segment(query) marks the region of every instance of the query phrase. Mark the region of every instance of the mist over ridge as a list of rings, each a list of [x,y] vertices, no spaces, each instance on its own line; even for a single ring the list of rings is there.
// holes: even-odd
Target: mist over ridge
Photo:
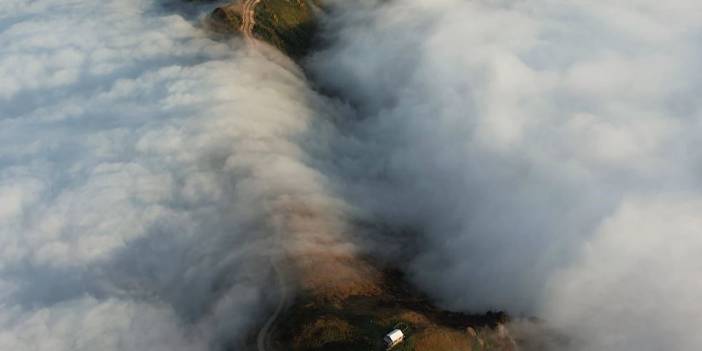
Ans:
[[[296,216],[289,206],[306,207],[328,213],[327,227],[345,210],[343,201],[332,197],[330,181],[317,168],[323,166],[324,142],[334,134],[328,124],[338,109],[309,88],[300,70],[293,62],[274,51],[264,55],[246,47],[240,37],[218,42],[198,26],[198,7],[153,1],[40,1],[29,3],[14,0],[0,5],[0,209],[0,350],[239,350],[247,332],[265,316],[271,293],[271,260],[282,254],[281,235],[305,249],[305,235],[316,235],[308,230],[298,235],[288,223]]]
[[[216,2],[182,4],[175,0],[38,1],[6,0],[0,4],[0,350],[238,350],[274,305],[273,260],[296,257],[302,286],[357,279],[377,272],[349,257],[369,255],[390,261],[409,274],[410,280],[448,310],[470,312],[505,310],[515,317],[513,330],[538,339],[540,331],[523,317],[536,317],[571,341],[567,345],[540,345],[538,350],[693,350],[701,348],[702,261],[701,116],[702,6],[691,0],[592,1],[588,2],[454,0],[326,1],[325,13],[320,13],[320,48],[297,63],[268,47],[255,51],[236,35],[224,40],[203,29],[200,21]],[[364,289],[377,289],[370,278]]]
[[[415,282],[451,309],[474,311],[505,309],[514,315],[539,316],[579,341],[572,349],[629,350],[696,349],[702,342],[690,329],[702,325],[698,296],[701,261],[695,254],[702,246],[697,216],[702,200],[699,177],[700,90],[699,73],[702,8],[693,1],[653,2],[620,2],[556,3],[549,1],[450,1],[349,2],[338,2],[326,24],[329,47],[311,56],[306,64],[315,79],[359,108],[351,149],[355,147],[359,171],[349,168],[347,172],[366,179],[369,188],[356,187],[347,195],[358,207],[370,209],[381,220],[399,227],[413,227],[422,233],[417,256],[407,264]]]

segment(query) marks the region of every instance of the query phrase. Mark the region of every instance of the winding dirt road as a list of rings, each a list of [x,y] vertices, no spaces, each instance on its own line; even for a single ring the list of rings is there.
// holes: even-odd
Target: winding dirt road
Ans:
[[[247,42],[251,45],[255,45],[255,39],[253,36],[253,29],[255,25],[255,10],[257,5],[259,4],[260,0],[244,0],[242,6],[242,24],[240,29],[244,36]]]
[[[257,335],[257,351],[272,351],[270,346],[271,342],[271,336],[272,328],[280,315],[286,307],[288,297],[283,274],[277,263],[273,262],[272,265],[278,281],[280,294],[278,304],[273,314],[268,319]]]

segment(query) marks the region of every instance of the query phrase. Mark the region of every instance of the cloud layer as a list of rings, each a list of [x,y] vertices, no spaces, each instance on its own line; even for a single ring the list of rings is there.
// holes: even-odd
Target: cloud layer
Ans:
[[[30,2],[10,0],[0,4],[0,224],[0,350],[203,350],[238,349],[247,330],[262,319],[268,298],[275,298],[269,258],[278,256],[288,203],[294,203],[338,213],[343,205],[331,197],[327,179],[315,169],[331,131],[321,115],[333,116],[335,108],[310,91],[298,68],[281,57],[272,60],[246,49],[240,41],[215,42],[183,16],[195,21],[198,7],[173,8],[173,4],[136,0],[118,1],[46,0]]]
[[[200,8],[142,0],[111,1],[8,0],[0,8],[0,350],[213,350],[239,347],[245,330],[262,317],[271,280],[269,259],[281,253],[351,252],[349,223],[359,219],[407,235],[400,240],[414,243],[416,255],[403,262],[416,282],[449,309],[479,311],[494,309],[541,317],[570,339],[569,350],[684,350],[701,348],[700,269],[702,192],[700,187],[701,73],[702,8],[694,1],[591,2],[410,0],[334,4],[325,24],[330,45],[305,63],[315,81],[348,103],[346,107],[314,93],[293,63],[247,51],[239,41],[215,42],[193,25]],[[393,241],[376,232],[363,236],[369,250],[397,259]]]
[[[307,61],[315,78],[359,108],[359,122],[355,125],[353,147],[366,177],[366,189],[354,188],[353,200],[393,226],[414,228],[422,233],[416,257],[408,264],[415,281],[450,308],[477,311],[493,308],[543,317],[584,343],[573,348],[619,350],[696,349],[702,345],[694,330],[702,326],[700,305],[693,298],[702,292],[698,283],[702,240],[695,215],[702,200],[699,177],[701,120],[700,45],[702,7],[694,1],[573,2],[531,1],[403,1],[356,4],[339,2],[327,22],[329,47]]]

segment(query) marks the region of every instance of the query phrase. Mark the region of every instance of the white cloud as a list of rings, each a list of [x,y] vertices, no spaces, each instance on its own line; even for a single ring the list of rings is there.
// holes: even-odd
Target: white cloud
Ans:
[[[328,179],[312,166],[322,166],[306,149],[322,150],[331,130],[319,113],[334,113],[335,107],[310,91],[294,64],[248,51],[240,41],[216,42],[182,16],[166,12],[159,2],[136,0],[121,1],[45,0],[29,2],[2,2],[0,10],[0,206],[0,350],[214,350],[240,346],[246,330],[258,322],[272,291],[261,292],[263,285],[271,287],[269,258],[280,252],[280,220],[286,210],[279,202],[313,206],[323,204],[320,210],[339,215],[344,205],[333,198],[327,187]],[[304,241],[304,233],[286,233],[293,239]]]
[[[336,134],[331,123],[352,113],[311,92],[297,67],[278,58],[275,63],[242,49],[241,42],[212,42],[189,21],[150,1],[8,1],[0,5],[0,349],[48,350],[217,349],[241,341],[242,331],[256,321],[264,301],[260,289],[269,279],[268,258],[284,246],[288,251],[357,250],[337,239],[348,233],[347,222],[361,207],[383,223],[420,232],[416,257],[406,264],[414,280],[447,307],[465,310],[496,308],[541,315],[589,349],[695,349],[701,341],[686,331],[702,327],[694,297],[699,294],[695,213],[700,211],[700,106],[700,8],[693,0],[567,3],[548,1],[418,1],[340,3],[327,24],[334,44],[306,62],[315,79],[357,107],[358,121],[343,121],[345,138]],[[652,339],[640,330],[649,325],[668,334]],[[303,221],[296,217],[300,208],[324,215]]]
[[[28,313],[23,311],[2,309],[0,316],[0,348],[8,350],[35,350],[39,351],[80,350],[198,350],[207,350],[207,345],[199,341],[200,334],[187,335],[171,311],[165,306],[155,306],[151,304],[128,303],[115,300],[98,301],[90,298],[83,298],[55,306],[38,309]]]
[[[565,330],[573,327],[587,342],[587,349],[619,350],[624,349],[651,350],[672,349],[689,350],[702,346],[702,338],[695,331],[702,322],[697,306],[702,284],[699,279],[694,279],[702,268],[699,252],[702,248],[702,237],[700,233],[702,203],[699,195],[688,198],[664,196],[624,200],[612,216],[604,221],[593,239],[587,243],[582,255],[572,267],[560,273],[552,282],[554,291],[549,295],[546,315],[554,324]]]
[[[696,1],[592,1],[579,3],[546,1],[452,1],[432,2],[405,0],[363,7],[339,1],[328,25],[333,46],[309,58],[308,67],[321,82],[359,106],[360,122],[354,125],[356,154],[366,173],[367,187],[354,186],[356,204],[373,209],[379,218],[401,228],[411,227],[423,233],[410,267],[414,280],[449,308],[478,311],[494,308],[552,318],[574,337],[581,333],[589,350],[696,349],[702,343],[686,331],[702,327],[699,305],[688,297],[701,292],[694,269],[702,261],[682,249],[681,255],[656,256],[655,251],[674,252],[687,245],[691,253],[698,245],[689,216],[695,211],[665,197],[689,197],[692,204],[700,201],[699,133],[702,119],[699,78],[702,7]],[[686,330],[659,337],[654,342],[640,334],[672,329]],[[611,284],[618,268],[624,268],[631,278]],[[635,265],[641,259],[660,263],[655,271]],[[596,289],[615,289],[622,294],[600,297]],[[584,284],[591,290],[568,289],[559,284]],[[597,316],[586,310],[601,302]],[[565,278],[556,278],[563,268],[569,272]],[[626,299],[636,291],[643,291],[638,298]],[[646,226],[646,233],[639,235],[638,225]],[[621,310],[606,308],[620,304]]]

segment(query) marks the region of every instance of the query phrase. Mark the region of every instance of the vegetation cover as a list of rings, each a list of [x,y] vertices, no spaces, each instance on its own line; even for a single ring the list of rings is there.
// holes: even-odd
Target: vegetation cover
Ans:
[[[311,2],[304,0],[259,0],[254,7],[254,23],[252,33],[255,38],[274,46],[292,58],[297,58],[304,55],[311,48],[317,29],[317,24],[315,12],[319,10],[318,2]],[[216,8],[209,17],[210,28],[219,33],[230,34],[240,31],[243,23],[243,16],[242,12],[244,8],[242,1],[235,1]]]
[[[267,42],[278,48],[292,57],[298,57],[304,55],[311,46],[316,30],[317,25],[313,7],[308,1],[302,0],[263,0],[256,6],[254,34],[257,38]]]
[[[444,311],[433,305],[430,300],[406,282],[402,272],[389,268],[381,273],[380,292],[351,295],[344,299],[332,300],[319,296],[315,290],[303,290],[277,324],[274,337],[277,348],[298,351],[330,351],[385,350],[383,339],[386,333],[397,328],[402,329],[406,335],[405,341],[392,348],[398,351],[460,351],[493,350],[510,351],[515,349],[514,342],[501,325],[509,320],[503,312],[490,312],[483,314],[468,314]]]

